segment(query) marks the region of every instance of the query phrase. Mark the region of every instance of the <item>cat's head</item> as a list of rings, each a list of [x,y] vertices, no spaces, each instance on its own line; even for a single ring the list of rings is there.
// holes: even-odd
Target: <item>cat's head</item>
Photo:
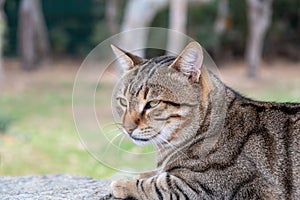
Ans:
[[[190,42],[178,57],[170,56],[163,56],[150,59],[144,59],[123,50],[112,45],[112,48],[117,57],[118,62],[125,72],[114,90],[113,101],[117,115],[121,118],[122,122],[123,132],[129,136],[137,144],[141,145],[151,143],[159,146],[175,143],[182,139],[190,137],[191,132],[195,132],[199,125],[199,119],[197,116],[199,111],[200,97],[203,92],[203,87],[201,87],[201,81],[203,61],[203,52],[201,46],[196,42]]]

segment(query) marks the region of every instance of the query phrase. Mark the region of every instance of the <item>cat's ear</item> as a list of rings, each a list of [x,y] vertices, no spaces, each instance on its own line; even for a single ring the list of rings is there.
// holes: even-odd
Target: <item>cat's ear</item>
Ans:
[[[133,68],[137,65],[143,63],[145,59],[142,58],[138,56],[132,54],[123,50],[118,47],[115,46],[111,44],[111,47],[116,57],[119,64],[124,71],[125,71],[129,70]]]
[[[203,62],[203,53],[202,48],[199,43],[195,42],[190,42],[184,49],[171,65],[174,68],[185,75],[193,82],[199,82],[200,75],[201,73],[201,69]]]

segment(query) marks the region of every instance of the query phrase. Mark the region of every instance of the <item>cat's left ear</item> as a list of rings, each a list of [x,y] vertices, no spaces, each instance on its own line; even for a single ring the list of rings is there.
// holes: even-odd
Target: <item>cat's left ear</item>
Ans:
[[[176,59],[171,65],[171,66],[188,77],[192,82],[199,82],[200,75],[201,73],[201,69],[203,62],[203,53],[202,48],[198,42],[190,42],[184,49]]]
[[[142,58],[138,56],[132,54],[123,50],[122,49],[111,44],[111,47],[113,51],[117,58],[117,60],[120,65],[124,71],[127,71],[133,68],[137,65],[143,63],[145,59]]]

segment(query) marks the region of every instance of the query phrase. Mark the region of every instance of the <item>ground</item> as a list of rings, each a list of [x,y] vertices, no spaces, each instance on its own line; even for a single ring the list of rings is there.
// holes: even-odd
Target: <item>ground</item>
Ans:
[[[36,71],[30,72],[24,72],[19,69],[19,64],[17,60],[5,60],[5,79],[0,82],[0,121],[11,121],[10,125],[5,129],[0,132],[0,175],[20,175],[54,173],[65,173],[77,175],[91,176],[95,178],[104,178],[109,177],[115,174],[114,170],[103,165],[92,157],[85,149],[80,140],[75,128],[72,113],[72,90],[77,71],[81,65],[81,60],[71,60],[55,61]],[[259,100],[278,101],[300,102],[300,63],[294,63],[282,60],[275,60],[271,62],[262,64],[259,78],[254,80],[245,78],[246,69],[245,64],[241,61],[230,63],[221,64],[220,71],[222,80],[228,85],[245,95]],[[99,101],[102,118],[110,114],[110,100]],[[86,74],[86,80],[89,84],[89,77],[95,72],[91,71]],[[104,77],[105,81],[111,83],[111,77]],[[83,102],[82,109],[84,110],[86,105]],[[102,94],[107,94],[107,90]]]

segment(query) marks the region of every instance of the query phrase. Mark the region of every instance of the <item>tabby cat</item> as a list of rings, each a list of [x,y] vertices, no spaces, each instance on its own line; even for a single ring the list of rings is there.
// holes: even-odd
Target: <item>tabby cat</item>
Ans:
[[[300,199],[300,104],[294,103],[276,103],[255,101],[244,97],[222,83],[203,63],[203,52],[201,46],[196,42],[190,42],[178,57],[170,56],[163,56],[150,59],[144,59],[113,46],[112,47],[119,63],[126,71],[119,83],[114,93],[116,111],[122,120],[123,132],[139,145],[152,143],[157,149],[157,170],[141,174],[138,178],[113,181],[111,185],[111,193],[115,198],[124,199],[160,200],[171,199]]]

